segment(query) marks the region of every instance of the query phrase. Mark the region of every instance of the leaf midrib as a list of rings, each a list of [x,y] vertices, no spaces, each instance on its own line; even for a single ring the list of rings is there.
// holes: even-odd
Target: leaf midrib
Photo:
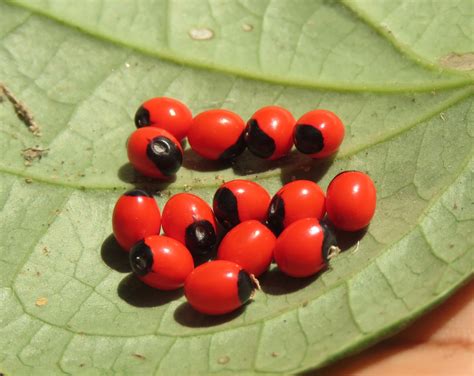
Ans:
[[[310,83],[297,78],[287,79],[281,76],[261,72],[255,73],[208,62],[203,59],[192,59],[174,54],[172,50],[168,48],[157,50],[152,50],[144,47],[140,47],[70,21],[62,19],[54,14],[49,13],[30,4],[18,3],[14,0],[3,0],[16,7],[28,10],[33,13],[55,21],[65,26],[105,42],[131,49],[150,57],[155,57],[176,64],[209,71],[213,71],[236,76],[252,80],[280,85],[320,90],[329,90],[343,93],[350,92],[379,93],[385,94],[409,92],[423,92],[463,87],[474,82],[474,78],[467,73],[449,69],[431,63],[398,43],[395,38],[376,25],[375,21],[371,20],[369,16],[361,13],[354,9],[343,0],[340,4],[382,37],[403,56],[420,67],[437,73],[444,72],[459,79],[434,85],[425,84],[411,85],[390,84],[370,85],[339,85],[328,82]]]

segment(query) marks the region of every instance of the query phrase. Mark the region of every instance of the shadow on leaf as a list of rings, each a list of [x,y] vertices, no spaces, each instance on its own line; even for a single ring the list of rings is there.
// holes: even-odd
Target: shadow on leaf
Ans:
[[[236,175],[243,176],[261,173],[269,171],[278,168],[287,163],[289,157],[285,157],[279,160],[275,161],[271,161],[259,158],[247,150],[236,159],[232,166],[233,170]]]
[[[159,180],[152,178],[147,177],[137,172],[134,168],[130,163],[126,163],[120,167],[118,171],[118,176],[120,180],[126,183],[134,184],[136,188],[145,190],[151,193],[153,193],[164,190],[171,184],[176,181],[176,176],[169,177],[167,180]]]
[[[271,295],[283,295],[297,291],[307,286],[316,280],[320,274],[319,273],[313,276],[305,278],[293,278],[286,275],[276,268],[273,268],[260,277],[260,281],[261,287],[264,293]]]
[[[245,310],[245,305],[234,311],[230,313],[223,315],[215,315],[217,316],[203,314],[193,309],[189,303],[184,302],[177,307],[174,313],[174,319],[180,324],[187,327],[194,328],[210,327],[223,324],[232,320],[241,315]]]
[[[231,162],[227,161],[215,161],[206,159],[197,154],[193,150],[188,148],[184,151],[183,158],[183,163],[182,167],[191,170],[202,172],[208,172],[225,170],[231,166]]]
[[[131,305],[137,307],[154,307],[166,304],[183,296],[183,290],[181,289],[169,291],[165,291],[152,288],[146,285],[142,282],[133,274],[129,274],[120,282],[117,289],[119,297]]]
[[[101,249],[101,256],[103,261],[111,268],[119,272],[123,273],[127,273],[131,272],[131,266],[130,268],[128,253],[123,250],[117,242],[113,234],[111,234],[103,241]]]
[[[291,156],[292,162],[282,167],[281,172],[281,181],[283,185],[295,180],[309,180],[318,183],[328,170],[334,161],[334,157],[327,158],[319,160],[312,159],[309,157],[294,150]],[[297,155],[293,154],[297,152]]]
[[[362,229],[354,232],[349,232],[337,229],[326,217],[324,222],[326,222],[333,232],[337,240],[337,244],[341,251],[345,251],[356,246],[358,241],[359,242],[365,235],[367,233],[368,227]]]

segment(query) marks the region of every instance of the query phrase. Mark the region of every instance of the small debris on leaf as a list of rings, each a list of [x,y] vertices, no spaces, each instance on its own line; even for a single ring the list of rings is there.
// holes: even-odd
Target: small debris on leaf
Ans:
[[[469,52],[463,54],[455,53],[451,53],[447,55],[440,58],[439,61],[440,65],[447,68],[450,68],[462,71],[467,71],[474,70],[474,52]]]
[[[146,358],[145,356],[138,353],[134,353],[131,355],[138,359],[143,360],[147,359]]]
[[[354,249],[351,253],[354,254],[358,252],[359,250],[360,245],[360,241],[357,241],[356,245]]]
[[[37,145],[38,146],[27,148],[22,150],[22,156],[25,161],[25,165],[27,166],[31,166],[32,162],[37,159],[41,161],[42,157],[46,156],[49,150],[50,149],[44,149],[40,147]]]
[[[33,182],[31,178],[25,178],[25,183],[30,184]]]
[[[242,30],[246,32],[249,32],[253,30],[253,26],[250,24],[245,23],[243,24],[242,25]]]
[[[39,125],[35,121],[33,116],[26,106],[7,88],[4,84],[0,83],[0,91],[4,93],[5,96],[13,106],[16,114],[21,121],[27,126],[31,133],[32,133],[36,136],[41,136],[41,130]]]
[[[280,355],[276,352],[272,352],[271,355],[273,357],[277,357]]]
[[[219,358],[218,358],[217,362],[222,365],[226,364],[230,361],[230,357],[228,356],[223,356]]]
[[[36,298],[35,305],[39,307],[44,306],[48,303],[48,299],[45,297],[41,297],[37,299]]]
[[[211,29],[207,28],[194,28],[190,30],[189,29],[188,35],[194,40],[209,40],[213,38],[214,37],[214,33]]]

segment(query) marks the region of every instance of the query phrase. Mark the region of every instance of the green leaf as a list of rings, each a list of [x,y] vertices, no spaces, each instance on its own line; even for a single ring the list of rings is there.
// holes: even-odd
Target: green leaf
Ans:
[[[0,371],[9,374],[85,374],[290,373],[316,368],[366,347],[395,332],[444,299],[473,275],[474,249],[474,197],[473,188],[474,90],[472,73],[441,68],[438,58],[452,52],[463,54],[472,51],[472,25],[469,21],[469,0],[461,0],[449,11],[457,17],[447,18],[442,1],[420,2],[400,1],[196,1],[101,1],[75,2],[31,0],[0,4],[0,78],[9,93],[22,102],[41,129],[41,137],[34,136],[17,116],[10,100],[3,94],[0,109]],[[345,168],[367,171],[378,185],[378,207],[374,220],[355,251],[357,238],[343,237],[343,246],[349,249],[333,260],[331,269],[312,281],[291,280],[272,270],[262,280],[263,290],[242,312],[221,318],[207,318],[190,311],[181,292],[161,293],[145,288],[129,275],[125,256],[110,238],[112,205],[124,190],[138,184],[160,191],[160,207],[171,193],[190,190],[210,201],[219,182],[239,176],[258,181],[274,193],[283,183],[296,178],[314,179],[325,189],[333,176]],[[162,94],[182,99],[195,113],[209,108],[226,107],[248,118],[259,106],[275,103],[289,108],[297,117],[312,108],[328,108],[339,114],[348,130],[340,153],[332,163],[313,162],[295,152],[281,162],[262,162],[246,153],[229,169],[205,162],[187,150],[184,165],[171,185],[150,182],[134,173],[128,164],[124,146],[136,108],[145,99]],[[49,152],[26,167],[21,151],[36,146]],[[444,27],[426,27],[423,20],[407,17],[415,11],[425,14]],[[212,39],[195,40],[190,35],[201,29],[212,30]]]

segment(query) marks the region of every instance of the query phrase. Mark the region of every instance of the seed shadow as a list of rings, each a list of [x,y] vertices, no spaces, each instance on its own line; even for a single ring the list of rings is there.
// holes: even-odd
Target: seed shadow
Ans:
[[[352,232],[345,231],[335,228],[328,218],[325,218],[324,221],[332,231],[335,236],[337,240],[337,244],[341,251],[345,251],[356,246],[357,242],[358,242],[364,237],[368,230],[368,226],[360,230]]]
[[[283,164],[288,157],[285,157],[279,160],[275,161],[271,161],[263,159],[257,157],[247,150],[246,150],[233,162],[232,167],[233,171],[236,175],[243,176],[265,172],[279,167]]]
[[[152,288],[148,286],[141,281],[133,274],[129,274],[122,279],[118,286],[117,291],[120,298],[129,304],[136,307],[154,307],[166,304],[183,296],[183,290],[179,289],[170,291],[165,291]]]
[[[223,324],[233,320],[242,314],[245,310],[246,305],[243,306],[234,311],[227,314],[221,315],[206,315],[194,310],[190,304],[186,302],[184,302],[177,307],[174,313],[174,319],[180,324],[187,327],[194,328],[199,328],[210,327]]]
[[[307,286],[316,280],[321,273],[316,274],[316,275],[304,278],[296,278],[290,277],[286,275],[276,268],[273,268],[260,277],[260,281],[261,287],[264,293],[271,295],[283,295],[297,291]]]
[[[127,252],[123,250],[117,242],[113,234],[111,234],[103,241],[101,248],[101,257],[105,264],[116,271],[123,273],[127,273],[131,272],[131,268],[129,262],[129,257]]]
[[[216,161],[205,159],[196,153],[191,149],[189,148],[184,151],[183,158],[183,166],[187,169],[202,172],[206,172],[219,171],[227,169],[233,164],[229,161]]]
[[[288,165],[283,166],[281,170],[281,180],[284,185],[295,180],[308,180],[318,182],[326,173],[334,161],[334,156],[319,160],[311,158],[298,152],[298,155],[293,156],[292,163]]]
[[[123,182],[135,185],[135,188],[143,189],[151,193],[158,192],[164,190],[171,184],[176,181],[176,176],[174,175],[170,177],[166,180],[157,180],[153,178],[146,177],[135,170],[131,163],[126,163],[120,167],[118,171],[118,178]]]

